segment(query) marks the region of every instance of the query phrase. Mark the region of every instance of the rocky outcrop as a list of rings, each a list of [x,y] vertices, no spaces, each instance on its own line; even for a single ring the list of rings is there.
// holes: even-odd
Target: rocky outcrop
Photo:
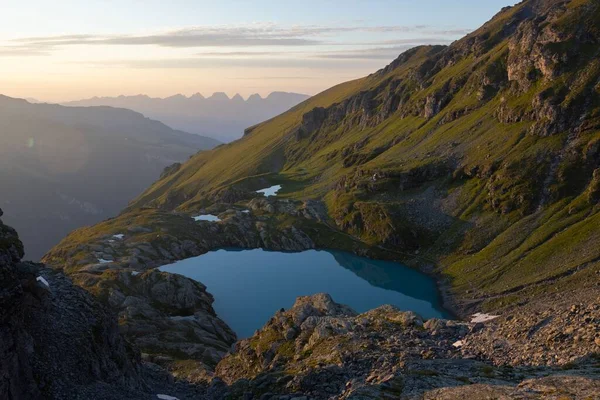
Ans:
[[[381,398],[387,396],[394,398],[423,392],[425,387],[419,388],[416,381],[426,380],[435,387],[444,385],[450,379],[435,371],[445,370],[448,375],[476,368],[479,364],[475,362],[453,365],[448,361],[458,356],[459,350],[451,345],[466,335],[470,328],[467,324],[438,320],[424,321],[413,313],[400,311],[390,306],[384,306],[359,315],[347,307],[337,304],[326,293],[312,296],[299,298],[290,310],[277,313],[267,324],[252,337],[236,344],[235,351],[217,366],[216,374],[230,384],[232,392],[243,391],[258,393],[263,388],[271,392],[272,399],[283,399],[285,394],[297,396],[305,395],[312,399],[331,398]],[[444,358],[445,362],[431,362],[437,358]]]
[[[515,386],[491,384],[487,385],[483,384],[478,384],[432,390],[424,395],[424,399],[429,400],[442,400],[465,399],[479,400],[496,399],[513,399],[532,400],[546,398],[583,399],[593,399],[600,391],[600,383],[595,379],[565,375],[554,375],[556,376],[527,379]]]
[[[509,42],[509,53],[507,69],[509,80],[516,83],[520,90],[527,91],[538,77],[542,77],[547,80],[553,79],[561,73],[561,69],[568,63],[570,56],[574,55],[577,49],[567,46],[560,46],[561,43],[565,43],[570,39],[568,35],[558,30],[556,26],[550,23],[542,24],[542,21],[549,22],[563,14],[565,5],[559,3],[545,15],[526,20],[520,24]]]
[[[326,221],[328,217],[326,206],[323,201],[315,200],[298,201],[273,199],[261,197],[262,198],[256,198],[248,202],[248,207],[252,210],[272,214],[278,213],[281,214],[285,214],[317,221]]]
[[[411,399],[466,398],[473,399],[496,398],[535,398],[558,391],[579,398],[595,393],[600,387],[597,371],[576,363],[569,364],[569,369],[554,369],[544,366],[535,371],[510,364],[510,368],[495,366],[484,357],[466,356],[465,343],[478,342],[482,331],[488,330],[487,323],[466,323],[434,319],[425,321],[413,313],[400,311],[390,306],[384,306],[359,315],[347,307],[337,304],[326,294],[298,298],[291,310],[278,312],[269,322],[252,337],[236,344],[234,352],[218,364],[215,375],[230,385],[225,392],[233,398],[262,399],[286,399],[295,398],[318,399],[334,398],[338,399],[393,398]],[[569,385],[565,392],[562,385]]]
[[[312,110],[306,113],[302,117],[302,122],[300,127],[296,130],[295,135],[296,139],[299,140],[309,137],[321,127],[327,117],[327,111],[322,107],[317,107]]]
[[[64,275],[38,264],[19,262],[23,250],[15,231],[0,222],[0,398],[15,399],[51,398],[56,399],[96,398],[130,392],[146,387],[141,377],[139,356],[120,336],[116,320],[112,314],[89,294],[73,284]]]
[[[255,130],[258,125],[255,125],[244,129],[243,137],[249,135]]]
[[[587,190],[587,197],[590,204],[597,204],[600,200],[600,168],[594,170],[592,180]]]
[[[254,192],[247,191],[231,187],[227,187],[218,191],[214,193],[209,196],[211,201],[216,203],[227,204],[233,204],[243,200],[247,200],[257,196],[258,195]]]
[[[361,92],[341,102],[326,108],[322,107],[317,107],[304,114],[300,125],[291,132],[298,141],[315,136],[321,128],[325,127],[330,130],[341,126],[344,131],[356,127],[365,128],[382,122],[398,111],[402,97],[407,95],[403,91],[409,90],[399,81],[386,81],[371,91]]]
[[[217,317],[212,307],[213,299],[202,284],[181,276],[153,270],[137,275],[132,275],[129,271],[116,274],[115,279],[108,282],[97,282],[94,286],[96,290],[102,290],[99,297],[106,297],[109,305],[118,313],[121,332],[146,353],[150,353],[146,358],[167,367],[179,360],[199,360],[198,369],[212,369],[236,340],[236,336],[226,324]],[[86,285],[93,285],[94,277],[86,277]]]
[[[107,271],[133,270],[138,272],[168,264],[178,260],[198,256],[211,250],[230,247],[247,248],[264,248],[272,250],[295,251],[307,250],[315,248],[315,244],[307,234],[293,225],[286,227],[274,227],[276,212],[287,213],[309,219],[323,218],[322,211],[322,203],[308,202],[274,201],[261,198],[247,203],[257,214],[230,209],[218,214],[222,221],[218,222],[195,221],[187,214],[164,213],[157,210],[152,212],[152,222],[147,225],[137,225],[134,220],[123,235],[119,230],[90,238],[74,246],[67,240],[64,247],[58,246],[44,257],[45,262],[52,265],[67,265],[79,273],[100,274]],[[139,216],[142,222],[147,216]]]
[[[433,180],[450,176],[454,166],[452,163],[432,162],[402,171],[383,171],[376,169],[371,170],[367,169],[356,169],[353,173],[342,177],[336,184],[335,189],[340,192],[349,192],[355,190],[363,190],[373,194],[399,190],[404,191],[420,187]]]
[[[312,136],[324,127],[329,131],[337,129],[348,130],[353,127],[365,128],[375,126],[397,113],[402,117],[417,116],[429,120],[441,113],[463,87],[476,96],[481,105],[489,101],[505,88],[512,87],[512,96],[528,92],[537,81],[552,82],[565,73],[590,44],[599,42],[600,38],[593,28],[583,25],[575,29],[566,28],[557,22],[563,17],[567,6],[561,1],[525,2],[513,9],[505,9],[497,24],[494,20],[448,47],[438,46],[423,46],[407,51],[385,68],[373,75],[383,80],[369,91],[363,91],[329,107],[317,107],[304,114],[300,125],[293,132],[298,141]],[[529,131],[533,134],[547,136],[564,130],[581,115],[573,109],[564,109],[557,104],[562,100],[560,96],[541,103],[535,100],[531,105],[531,112],[520,110],[509,110],[504,106],[497,111],[498,120],[508,123],[517,122],[525,119],[536,122]],[[462,73],[442,81],[432,79],[436,74],[446,68],[462,62],[469,57],[481,57],[503,41],[507,41],[508,47],[497,56],[481,59],[473,68],[472,75]],[[468,112],[454,109],[442,118],[442,124],[453,121]],[[397,78],[392,74],[403,67],[410,71],[404,79]],[[470,111],[480,106],[471,106]]]

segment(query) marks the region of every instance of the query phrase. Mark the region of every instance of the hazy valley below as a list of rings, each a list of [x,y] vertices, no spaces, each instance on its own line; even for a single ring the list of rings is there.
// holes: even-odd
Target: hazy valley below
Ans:
[[[2,133],[2,145],[0,149],[0,185],[3,189],[0,204],[5,213],[4,220],[19,230],[29,260],[38,260],[72,230],[99,222],[115,215],[160,175],[164,168],[176,162],[182,162],[199,150],[212,148],[220,143],[216,140],[175,130],[132,111],[105,107],[75,108],[44,104],[31,104],[24,100],[0,97],[0,129]]]

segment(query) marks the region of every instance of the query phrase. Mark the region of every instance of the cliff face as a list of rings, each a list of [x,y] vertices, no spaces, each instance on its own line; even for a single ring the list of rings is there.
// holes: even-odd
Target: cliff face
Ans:
[[[39,264],[21,263],[22,246],[15,231],[0,221],[0,399],[79,398],[89,392],[99,396],[120,390],[125,392],[143,386],[139,373],[139,357],[125,342],[119,334],[116,319],[90,295],[82,289],[72,285],[68,278]]]

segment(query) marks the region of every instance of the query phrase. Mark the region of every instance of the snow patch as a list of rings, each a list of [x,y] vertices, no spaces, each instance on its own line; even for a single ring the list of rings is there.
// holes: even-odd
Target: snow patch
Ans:
[[[48,282],[44,277],[40,276],[39,275],[36,279],[36,281],[40,282],[45,285],[45,286],[50,287],[49,283]]]
[[[211,214],[203,214],[205,215],[201,215],[193,217],[194,220],[197,221],[203,221],[216,222],[220,222],[221,220],[218,216]]]
[[[136,276],[140,274],[140,272],[136,271],[132,271],[131,274],[132,276]]]
[[[489,321],[499,317],[500,316],[481,313],[475,313],[477,314],[473,314],[471,319],[471,323],[481,323]]]
[[[250,210],[243,210],[240,212],[248,214],[249,212],[250,214]]]
[[[156,394],[157,398],[163,400],[179,400],[178,398],[171,396],[163,394]]]
[[[278,191],[282,189],[282,186],[280,185],[275,185],[264,189],[258,190],[257,189],[256,193],[261,193],[265,195],[266,197],[275,196],[277,195]]]
[[[98,258],[98,262],[101,264],[105,264],[114,262],[111,260],[107,260],[100,258],[99,260]]]
[[[113,238],[121,240],[123,239],[125,235],[123,234],[116,234],[112,236],[114,237]]]

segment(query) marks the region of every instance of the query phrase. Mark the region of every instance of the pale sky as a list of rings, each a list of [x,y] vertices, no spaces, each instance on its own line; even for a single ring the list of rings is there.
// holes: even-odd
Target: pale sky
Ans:
[[[45,101],[65,101],[91,97],[144,94],[159,97],[182,94],[225,92],[231,96],[237,92],[246,97],[253,93],[265,95],[273,91],[293,91],[312,95],[341,82],[367,75],[388,64],[403,51],[418,44],[448,44],[480,26],[505,6],[514,4],[516,0],[412,0],[305,0],[301,1],[273,0],[85,0],[0,0],[0,93],[15,97],[34,98]]]

